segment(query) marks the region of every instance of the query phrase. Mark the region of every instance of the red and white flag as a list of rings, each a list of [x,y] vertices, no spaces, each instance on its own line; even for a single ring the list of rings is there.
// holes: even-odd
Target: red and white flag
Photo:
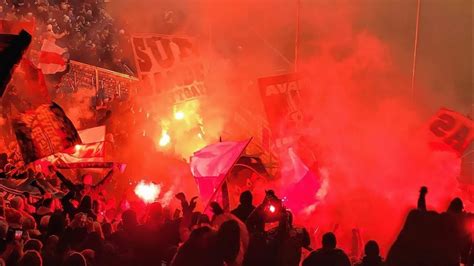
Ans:
[[[251,140],[244,140],[246,141],[230,142],[220,142],[209,145],[194,153],[190,163],[191,171],[197,183],[201,199],[204,202],[208,202],[213,199],[217,191],[223,183],[224,179],[233,166],[237,161]],[[226,204],[224,201],[224,207]]]
[[[42,70],[43,74],[54,74],[60,72],[66,71],[66,61],[63,55],[66,51],[65,49],[58,46],[55,42],[51,40],[45,39],[43,42],[40,53],[38,65]]]
[[[61,161],[68,164],[70,163],[93,162],[103,162],[105,155],[105,142],[104,144],[106,128],[102,126],[77,131],[82,140],[82,144],[78,144],[64,151],[58,155]]]
[[[107,168],[110,163],[104,162],[105,152],[105,126],[101,126],[78,131],[78,132],[83,144],[77,144],[61,152],[45,158],[36,163],[41,166],[42,169],[47,169],[48,164],[55,164],[60,168],[81,168],[79,166],[97,168]]]

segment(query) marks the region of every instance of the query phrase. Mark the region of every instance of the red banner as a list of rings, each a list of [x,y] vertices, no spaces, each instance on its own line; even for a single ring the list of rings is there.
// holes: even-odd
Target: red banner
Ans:
[[[22,153],[23,159],[26,164],[34,161],[63,151],[77,144],[81,144],[81,140],[73,124],[66,115],[60,106],[55,103],[41,105],[36,109],[22,114],[17,118],[13,120],[13,126],[18,143]]]
[[[58,163],[56,164],[57,168],[62,169],[70,169],[89,168],[110,168],[114,167],[115,163],[113,162],[78,162],[76,163]]]
[[[458,113],[444,108],[441,108],[438,112],[432,119],[429,126],[430,130],[436,139],[436,142],[432,142],[433,145],[443,149],[448,148],[454,150],[461,156],[465,150],[474,139],[474,122],[473,120]]]
[[[268,121],[272,130],[273,138],[277,141],[283,138],[287,138],[293,134],[297,124],[301,121],[302,117],[299,104],[299,85],[300,75],[297,73],[290,73],[281,75],[261,78],[258,80],[262,101],[264,106]]]
[[[173,104],[185,101],[202,96],[206,90],[204,83],[204,79],[205,71],[196,46],[192,38],[180,36],[149,34],[132,36],[132,42],[136,64],[142,85],[142,94],[159,94],[164,93],[166,96],[166,101]]]

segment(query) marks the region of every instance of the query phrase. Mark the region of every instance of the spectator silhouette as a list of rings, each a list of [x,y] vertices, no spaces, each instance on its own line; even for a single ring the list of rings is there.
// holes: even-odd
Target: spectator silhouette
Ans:
[[[86,260],[82,254],[77,252],[73,252],[67,257],[63,263],[64,266],[87,266],[87,264]]]
[[[366,243],[364,250],[365,254],[365,255],[362,259],[362,261],[358,264],[355,265],[357,266],[381,266],[385,265],[381,256],[380,255],[380,250],[378,245],[376,241],[372,240],[371,240]]]
[[[193,230],[190,235],[188,240],[179,248],[175,256],[172,261],[171,266],[205,265],[208,266],[222,266],[222,259],[220,260],[216,254],[215,233],[212,229],[206,226],[204,226]]]
[[[347,255],[340,249],[336,248],[336,242],[337,244],[336,238],[334,234],[330,232],[324,234],[322,240],[322,248],[312,252],[303,262],[302,266],[350,266],[351,264],[349,259]]]
[[[291,212],[285,209],[281,216],[279,224],[276,228],[271,229],[267,234],[271,242],[271,248],[275,250],[277,255],[276,258],[276,264],[283,266],[298,266],[301,260],[302,248],[309,248],[310,242],[310,237],[306,229],[302,227],[297,227],[293,226],[293,216]]]
[[[239,253],[241,247],[240,242],[240,228],[238,223],[234,220],[228,220],[221,225],[217,233],[217,243],[218,253],[221,257],[223,261],[225,261],[228,265],[232,265],[236,260]]]
[[[459,265],[460,262],[467,262],[467,260],[472,239],[469,232],[465,229],[466,219],[466,215],[463,211],[463,203],[461,199],[457,198],[453,199],[449,205],[446,212],[440,214],[433,211],[427,211],[425,198],[427,191],[426,187],[421,187],[418,202],[418,208],[410,211],[403,227],[388,253],[386,263],[391,266],[416,266],[420,265],[443,266]]]
[[[23,256],[20,260],[18,264],[20,266],[41,266],[43,265],[41,256],[39,252],[34,250],[27,250],[29,251],[25,252]]]
[[[24,244],[23,251],[25,252],[31,250],[32,250],[36,251],[41,252],[43,246],[42,242],[36,239],[30,239]]]
[[[240,196],[240,203],[237,208],[236,208],[230,212],[242,221],[244,224],[251,213],[252,213],[255,208],[256,207],[252,204],[253,198],[253,196],[251,192],[247,190],[247,191],[242,192]]]
[[[90,196],[87,195],[82,198],[82,199],[79,206],[76,211],[76,215],[78,213],[85,213],[86,215],[94,220],[98,219],[97,218],[97,215],[93,212],[92,207],[92,200]]]

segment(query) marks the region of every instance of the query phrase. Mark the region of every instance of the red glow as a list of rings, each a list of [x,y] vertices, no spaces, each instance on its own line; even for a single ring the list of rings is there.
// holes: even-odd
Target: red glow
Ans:
[[[137,185],[134,190],[135,194],[146,203],[150,203],[155,201],[160,193],[162,187],[153,183],[146,183],[146,182],[142,180]]]
[[[276,209],[275,206],[271,205],[269,206],[269,210],[271,213],[275,213]]]

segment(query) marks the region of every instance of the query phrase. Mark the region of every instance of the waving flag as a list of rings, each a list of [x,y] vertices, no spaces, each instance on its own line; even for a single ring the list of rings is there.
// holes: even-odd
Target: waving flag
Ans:
[[[82,130],[78,132],[83,144],[77,144],[59,153],[47,157],[36,162],[42,169],[47,169],[49,164],[55,164],[59,168],[69,169],[70,168],[109,168],[113,163],[104,161],[105,157],[105,134],[106,130],[105,126],[96,127]]]
[[[74,126],[60,106],[55,103],[41,105],[36,109],[22,114],[17,118],[13,120],[13,127],[22,155],[24,162],[27,164],[34,161],[65,150],[77,144],[81,144],[81,140]]]
[[[432,119],[429,125],[429,129],[433,136],[434,140],[429,144],[436,149],[443,150],[453,150],[461,156],[463,153],[474,139],[474,121],[470,118],[451,110],[442,107]]]
[[[24,53],[28,48],[31,42],[31,35],[25,31],[21,31],[19,35],[4,34],[0,34],[0,97],[2,96],[6,88],[12,77],[14,66],[19,63]]]
[[[199,190],[201,199],[205,202],[213,200],[221,185],[223,185],[225,177],[237,161],[251,140],[244,140],[246,141],[230,142],[220,142],[209,145],[198,151],[192,156],[190,165],[192,173],[197,183]],[[228,207],[228,201],[224,200],[229,196],[223,194],[222,199],[224,208]]]
[[[315,202],[317,193],[321,186],[321,181],[319,176],[313,173],[309,167],[305,165],[303,161],[299,157],[292,148],[289,148],[287,156],[284,156],[287,162],[282,164],[283,166],[281,172],[283,180],[287,180],[288,182],[286,191],[284,192],[284,196],[286,199],[285,205],[293,211],[297,212],[302,210]]]
[[[42,43],[41,51],[39,57],[39,66],[44,74],[53,74],[65,71],[67,66],[66,65],[66,61],[63,56],[66,51],[65,49],[60,47],[53,41],[46,39]]]

